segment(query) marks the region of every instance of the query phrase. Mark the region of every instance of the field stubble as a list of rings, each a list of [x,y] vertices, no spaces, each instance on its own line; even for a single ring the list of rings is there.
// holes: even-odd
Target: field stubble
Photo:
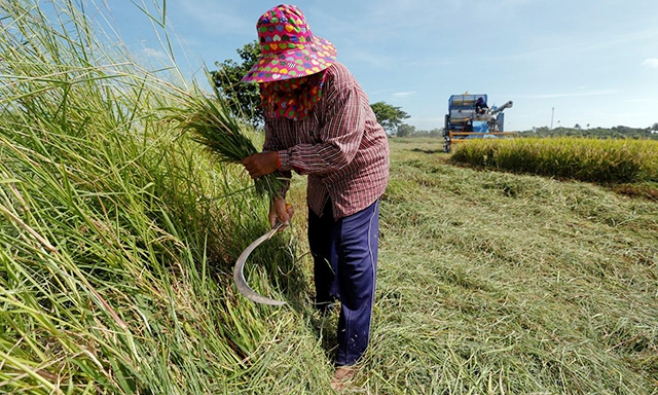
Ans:
[[[379,366],[390,366],[390,371],[378,372],[388,378],[389,391],[409,384],[414,393],[631,393],[656,394],[658,375],[656,310],[658,306],[658,206],[650,201],[626,198],[601,187],[580,182],[561,182],[541,177],[517,175],[449,166],[447,155],[431,152],[432,141],[414,142],[392,142],[393,177],[384,199],[379,314],[372,353]]]
[[[0,36],[3,63],[0,132],[0,392],[18,394],[197,394],[328,393],[336,316],[322,319],[310,309],[310,261],[305,243],[304,181],[295,179],[289,195],[298,210],[292,227],[255,251],[246,274],[257,291],[290,302],[282,309],[257,306],[233,292],[229,271],[239,252],[267,229],[266,203],[249,193],[250,180],[237,167],[221,166],[163,119],[182,94],[201,94],[182,81],[178,86],[132,62],[119,48],[96,42],[83,13],[71,2],[53,1],[57,17],[49,19],[35,0],[0,2],[6,34]],[[624,197],[590,184],[459,168],[448,164],[436,141],[392,141],[392,178],[382,203],[380,271],[371,344],[350,393],[379,394],[655,394],[658,377],[656,312],[658,292],[656,203]]]

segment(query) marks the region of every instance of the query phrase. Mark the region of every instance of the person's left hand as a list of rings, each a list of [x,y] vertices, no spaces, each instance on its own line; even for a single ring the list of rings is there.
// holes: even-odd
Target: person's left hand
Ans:
[[[242,163],[253,179],[275,172],[278,168],[278,152],[274,151],[260,153],[254,154],[247,157],[242,160]]]

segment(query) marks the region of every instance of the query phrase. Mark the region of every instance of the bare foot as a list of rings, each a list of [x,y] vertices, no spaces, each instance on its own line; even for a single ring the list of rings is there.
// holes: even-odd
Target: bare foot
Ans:
[[[355,373],[355,369],[350,366],[342,366],[337,368],[333,377],[331,385],[332,389],[336,391],[340,391],[348,387]]]

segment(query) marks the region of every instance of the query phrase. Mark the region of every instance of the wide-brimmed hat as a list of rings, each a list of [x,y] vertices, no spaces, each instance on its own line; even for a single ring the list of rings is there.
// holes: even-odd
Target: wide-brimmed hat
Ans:
[[[317,73],[327,68],[335,62],[337,51],[331,42],[313,35],[302,11],[294,5],[287,5],[281,4],[267,11],[258,20],[257,29],[261,50],[261,55],[258,61],[241,80],[247,82],[267,82],[301,77]]]

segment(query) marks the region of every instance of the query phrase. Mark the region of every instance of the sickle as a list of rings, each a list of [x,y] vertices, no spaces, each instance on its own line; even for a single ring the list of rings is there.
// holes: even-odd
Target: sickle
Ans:
[[[247,298],[257,303],[278,306],[286,304],[286,302],[271,299],[260,295],[250,288],[246,281],[243,271],[247,259],[253,250],[265,241],[271,238],[279,229],[283,225],[279,221],[273,228],[250,244],[241,254],[238,258],[235,265],[233,275],[234,281],[240,293],[241,293]]]

